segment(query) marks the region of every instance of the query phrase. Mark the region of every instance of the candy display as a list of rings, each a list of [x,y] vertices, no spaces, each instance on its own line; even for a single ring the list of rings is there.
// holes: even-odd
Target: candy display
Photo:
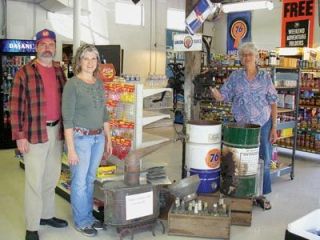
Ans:
[[[105,82],[104,87],[105,87],[107,100],[106,104],[111,120],[109,121],[111,128],[113,150],[112,155],[117,157],[118,159],[122,160],[126,157],[133,146],[134,134],[135,122],[134,124],[135,112],[135,85],[127,83],[119,82]]]

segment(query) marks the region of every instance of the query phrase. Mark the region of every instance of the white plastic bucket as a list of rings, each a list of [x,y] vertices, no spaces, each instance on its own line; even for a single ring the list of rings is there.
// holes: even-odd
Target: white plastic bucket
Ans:
[[[198,169],[207,170],[216,169],[220,167],[221,157],[221,144],[219,143],[207,144],[202,144],[186,142],[186,166],[188,170],[192,168],[194,169]]]
[[[194,143],[201,143],[205,144],[216,143],[220,143],[221,141],[221,135],[222,127],[221,123],[213,121],[189,121],[186,125],[187,142]]]

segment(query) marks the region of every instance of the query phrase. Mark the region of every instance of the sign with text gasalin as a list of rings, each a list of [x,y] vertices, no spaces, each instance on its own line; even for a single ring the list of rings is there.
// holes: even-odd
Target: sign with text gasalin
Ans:
[[[314,0],[283,0],[282,19],[282,30],[281,47],[313,47],[314,23],[314,17],[316,9]]]

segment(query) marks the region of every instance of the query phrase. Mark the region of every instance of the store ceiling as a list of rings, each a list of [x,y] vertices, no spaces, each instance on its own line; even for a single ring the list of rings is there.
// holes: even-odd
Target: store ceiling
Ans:
[[[29,3],[33,3],[37,4],[45,0],[8,0],[10,1],[25,2]]]
[[[33,3],[37,4],[44,1],[45,0],[8,0],[11,1],[15,1],[24,2]],[[229,3],[238,2],[242,0],[222,0],[222,3]],[[216,0],[216,2],[220,2],[217,0]]]

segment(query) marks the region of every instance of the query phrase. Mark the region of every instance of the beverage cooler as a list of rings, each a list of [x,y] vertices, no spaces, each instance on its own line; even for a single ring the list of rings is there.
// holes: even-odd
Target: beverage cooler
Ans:
[[[15,141],[12,141],[11,132],[9,102],[13,80],[18,69],[25,64],[31,60],[36,55],[35,48],[35,41],[33,40],[2,39],[0,39],[0,87],[1,85],[0,94],[0,149],[16,148],[16,144]]]

